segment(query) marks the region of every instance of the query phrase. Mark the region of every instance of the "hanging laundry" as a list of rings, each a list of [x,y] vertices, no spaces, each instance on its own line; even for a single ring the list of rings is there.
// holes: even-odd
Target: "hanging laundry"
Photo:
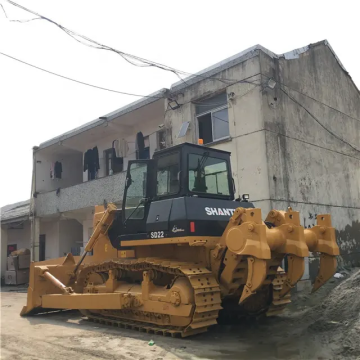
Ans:
[[[111,175],[119,172],[123,170],[123,157],[118,157],[117,154],[115,143],[119,143],[119,140],[115,139],[112,143],[111,154],[111,168],[109,174]]]
[[[99,162],[99,158],[98,149],[96,145],[92,150],[93,150],[93,155],[95,167],[96,172],[100,169]]]
[[[129,147],[127,141],[125,139],[121,139],[119,143],[119,157],[123,157],[122,158],[126,157],[129,150]]]
[[[98,148],[96,146],[92,149],[88,149],[85,153],[84,158],[84,172],[88,170],[88,180],[94,180],[99,169],[100,169],[99,162]]]
[[[86,151],[84,155],[84,165],[83,170],[84,172],[88,170],[89,168],[89,164],[91,167],[90,163],[91,164],[92,153],[92,149],[90,149]]]
[[[54,164],[52,161],[50,164],[50,178],[53,179],[55,178],[54,173]]]
[[[54,177],[58,179],[61,179],[62,177],[62,163],[57,161],[56,160],[54,167]]]

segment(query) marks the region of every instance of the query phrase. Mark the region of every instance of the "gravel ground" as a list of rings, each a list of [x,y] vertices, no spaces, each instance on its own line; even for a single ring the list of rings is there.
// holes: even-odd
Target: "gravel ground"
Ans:
[[[25,288],[2,288],[1,297],[1,359],[54,359],[75,360],[88,359],[154,360],[191,359],[250,359],[270,360],[283,359],[303,359],[312,360],[339,359],[334,350],[334,346],[329,346],[321,331],[317,332],[311,326],[318,318],[317,308],[335,286],[343,280],[333,279],[316,293],[312,295],[301,293],[295,294],[293,302],[282,316],[244,322],[238,325],[214,325],[207,333],[185,339],[178,339],[141,333],[131,330],[114,328],[89,322],[81,317],[80,313],[73,311],[62,312],[23,318],[18,315],[26,300]],[[151,339],[156,343],[152,346],[148,345]]]

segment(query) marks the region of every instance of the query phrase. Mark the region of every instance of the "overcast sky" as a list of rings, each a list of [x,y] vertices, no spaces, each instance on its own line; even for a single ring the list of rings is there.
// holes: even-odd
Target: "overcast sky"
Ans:
[[[15,0],[20,4],[54,20],[67,27],[102,43],[127,52],[189,72],[196,72],[256,44],[260,44],[278,54],[322,40],[327,39],[356,83],[360,86],[359,13],[355,1],[222,1],[181,1],[51,0]],[[64,132],[101,116],[137,99],[133,97],[108,92],[73,83],[42,72],[0,55],[1,187],[0,206],[29,199],[32,168],[32,147]],[[7,20],[0,7],[0,51],[32,64],[60,74],[103,87],[140,94],[148,94],[178,81],[175,75],[158,69],[134,67],[114,53],[89,48],[78,43],[55,26],[45,21],[33,21],[25,23],[11,22]],[[29,19],[33,16],[11,5],[5,0],[0,1],[10,19]]]

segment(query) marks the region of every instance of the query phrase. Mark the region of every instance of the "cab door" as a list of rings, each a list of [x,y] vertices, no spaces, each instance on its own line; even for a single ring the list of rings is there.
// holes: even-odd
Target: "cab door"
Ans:
[[[133,161],[129,161],[128,165],[122,209],[122,213],[124,230],[125,235],[121,237],[121,240],[127,240],[144,238],[146,231],[146,220],[148,215],[150,204],[155,192],[156,185],[154,175],[154,160],[135,160]]]

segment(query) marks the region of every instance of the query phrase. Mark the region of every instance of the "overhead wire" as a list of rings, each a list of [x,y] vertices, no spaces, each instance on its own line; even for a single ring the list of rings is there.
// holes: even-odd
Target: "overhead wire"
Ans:
[[[282,85],[312,100],[327,107],[348,117],[359,122],[360,122],[360,119],[354,117],[350,115],[345,113],[340,110],[329,105],[317,99],[298,90],[283,83],[279,83]]]
[[[213,76],[208,76],[197,74],[192,73],[184,71],[153,61],[128,53],[121,51],[109,46],[100,43],[88,37],[71,30],[49,18],[42,15],[19,4],[18,4],[11,0],[7,0],[8,3],[25,11],[37,16],[36,20],[37,19],[45,20],[53,24],[59,28],[71,37],[82,44],[93,48],[111,51],[121,56],[125,60],[131,64],[135,66],[142,67],[156,67],[163,70],[171,72],[177,75],[181,81],[187,84],[185,80],[178,75],[187,75],[191,77],[196,77],[204,79],[213,79],[225,83],[234,81],[236,80],[232,79],[218,78]],[[80,38],[86,41],[86,43],[78,39]],[[132,60],[138,61],[138,63],[131,61]]]
[[[359,119],[348,114],[321,101],[301,91],[282,82],[278,81],[275,81],[278,83],[283,86],[296,92],[316,102],[329,108],[346,116],[352,119],[360,122],[360,119]],[[260,74],[268,79],[272,79],[270,77],[262,73]]]
[[[160,99],[165,97],[163,96],[155,96],[143,95],[126,92],[116,90],[102,87],[88,83],[78,80],[62,75],[56,73],[42,68],[32,64],[26,62],[4,53],[0,52],[0,55],[2,55],[29,66],[42,71],[53,75],[70,81],[84,85],[95,88],[103,90],[110,92],[118,93],[124,95],[134,96],[137,97],[151,98]]]
[[[163,70],[172,72],[179,77],[179,79],[188,85],[185,80],[181,78],[180,74],[209,79],[215,79],[222,82],[233,81],[228,79],[223,79],[210,76],[203,76],[199,74],[194,74],[179,70],[163,64],[148,60],[144,58],[124,52],[98,42],[88,37],[75,32],[48,18],[40,14],[10,0],[6,0],[11,4],[25,11],[37,16],[37,18],[22,21],[16,20],[19,22],[25,22],[42,19],[54,24],[74,39],[84,45],[99,49],[112,51],[120,55],[124,59],[135,66],[146,67],[154,66]],[[143,97],[148,97],[155,98],[152,96],[146,96],[119,91],[105,88],[83,82],[67,77],[55,73],[30,64],[3,53],[0,54],[38,69],[66,79],[72,81],[96,88],[108,91],[127,95]],[[360,152],[360,150],[337,135],[325,126],[304,106],[281,87],[280,90],[301,107],[323,128],[333,136],[339,140],[345,143],[353,149]],[[75,37],[79,37],[91,43],[91,44],[86,44]],[[137,64],[127,58],[139,61],[141,64]],[[1,6],[6,17],[8,18],[4,8]],[[328,106],[338,112],[339,110]],[[317,101],[316,99],[312,98],[313,100]],[[244,79],[243,82],[247,82]],[[306,96],[308,95],[301,93]],[[94,44],[97,46],[91,45]],[[352,117],[346,114],[345,115]]]
[[[15,22],[24,23],[29,22],[35,20],[43,20],[40,17],[29,19],[20,20],[16,19],[11,19],[8,17],[6,12],[2,4],[0,4],[1,7],[6,18],[11,22]]]
[[[342,138],[329,129],[316,118],[316,116],[311,113],[308,109],[281,87],[280,86],[280,90],[286,95],[295,103],[303,109],[325,130],[329,133],[336,138],[349,146],[354,150],[358,152],[360,152],[360,150],[358,149],[347,141]]]

